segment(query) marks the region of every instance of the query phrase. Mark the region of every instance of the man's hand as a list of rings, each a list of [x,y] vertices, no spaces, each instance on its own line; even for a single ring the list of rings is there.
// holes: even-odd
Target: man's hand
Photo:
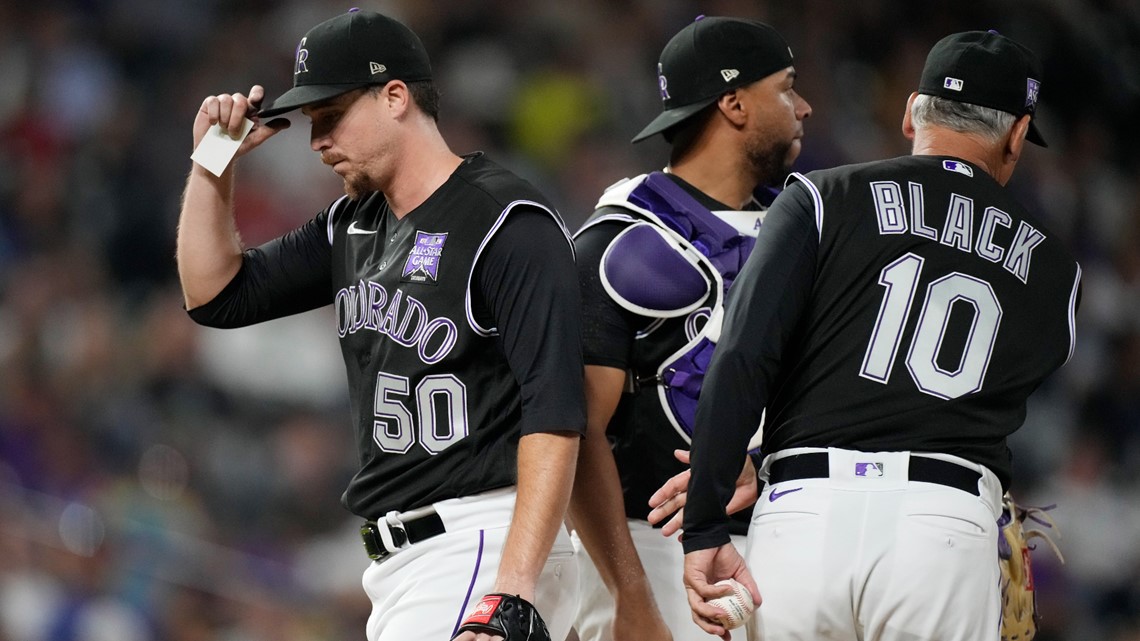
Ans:
[[[728,543],[717,548],[711,548],[688,553],[685,557],[683,579],[694,622],[706,632],[720,637],[725,641],[731,640],[731,634],[717,621],[717,617],[722,611],[706,602],[711,599],[732,594],[732,588],[727,585],[715,586],[716,581],[732,578],[744,585],[751,594],[755,605],[759,606],[762,602],[758,588],[743,559],[733,544]]]
[[[680,531],[682,525],[684,513],[683,509],[687,501],[687,490],[691,470],[686,469],[671,478],[649,498],[649,505],[652,509],[647,518],[650,523],[656,525],[671,515],[674,515],[661,529],[662,535],[668,537]],[[742,471],[736,482],[735,491],[726,508],[727,514],[733,514],[754,504],[759,495],[756,471],[750,457],[746,457]],[[674,456],[683,463],[690,464],[689,451],[679,449],[674,451]]]
[[[262,124],[256,114],[264,97],[264,88],[255,84],[251,89],[248,97],[241,93],[225,94],[206,97],[200,107],[193,126],[193,145],[195,149],[213,124],[218,124],[224,132],[235,138],[240,134],[243,128],[243,120],[248,117],[254,120],[254,126],[237,151],[235,157],[241,156],[255,148],[270,137],[290,126],[290,121],[285,118],[277,118]]]

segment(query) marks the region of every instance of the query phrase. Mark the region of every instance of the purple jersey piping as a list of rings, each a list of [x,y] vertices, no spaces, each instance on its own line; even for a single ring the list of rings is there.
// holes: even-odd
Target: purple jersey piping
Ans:
[[[575,251],[573,241],[561,218],[556,212],[537,202],[525,200],[518,200],[507,205],[480,244],[472,261],[468,277],[465,299],[465,310],[469,325],[474,332],[480,336],[485,337],[496,335],[498,331],[497,327],[484,328],[474,318],[472,307],[471,285],[475,269],[484,250],[495,234],[502,226],[508,214],[516,207],[520,205],[526,205],[534,207],[550,215],[558,225],[571,250],[572,257]]]
[[[814,213],[819,240],[822,241],[822,229],[824,212],[822,198],[816,186],[802,174],[794,171],[789,177],[786,184],[794,180],[800,181],[808,190],[813,200],[815,212]]]
[[[1078,294],[1082,276],[1082,270],[1078,262],[1076,269],[1076,274],[1072,290],[1070,296],[1068,314],[1068,321],[1070,337],[1070,348],[1064,364],[1067,364],[1072,357],[1075,349],[1076,341],[1076,324],[1075,320]]]
[[[327,233],[330,246],[333,244],[333,240],[334,218],[339,209],[339,206],[347,200],[349,196],[345,195],[336,200],[329,208],[329,214],[327,220]]]

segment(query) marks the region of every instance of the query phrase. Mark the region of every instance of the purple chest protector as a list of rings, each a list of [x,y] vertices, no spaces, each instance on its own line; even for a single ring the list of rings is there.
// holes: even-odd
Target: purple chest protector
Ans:
[[[602,261],[602,278],[611,294],[624,306],[640,314],[665,319],[689,314],[685,344],[663,360],[651,380],[641,379],[642,383],[655,383],[666,416],[687,442],[691,437],[699,394],[721,327],[725,295],[755,245],[755,239],[738,233],[736,229],[716,216],[663,173],[655,172],[646,177],[626,198],[627,207],[639,213],[644,222],[637,222],[614,240]],[[701,318],[706,319],[702,326],[697,326]]]

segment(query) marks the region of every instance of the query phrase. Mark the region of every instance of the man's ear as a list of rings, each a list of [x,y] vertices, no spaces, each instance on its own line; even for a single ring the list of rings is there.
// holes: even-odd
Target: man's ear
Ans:
[[[411,101],[410,90],[404,82],[399,80],[393,80],[385,85],[382,95],[392,113],[397,117],[406,112]]]
[[[911,114],[914,101],[919,94],[913,91],[907,101],[902,122],[902,133],[907,139],[913,141],[915,136],[915,129],[913,123]]]
[[[731,90],[721,95],[716,104],[718,109],[733,125],[738,127],[743,125],[747,117],[747,112],[745,106],[741,100],[737,90]]]
[[[1003,159],[1007,162],[1015,162],[1019,159],[1024,147],[1029,126],[1032,115],[1026,114],[1017,119],[1011,129],[1009,137],[1007,138],[1003,152]]]

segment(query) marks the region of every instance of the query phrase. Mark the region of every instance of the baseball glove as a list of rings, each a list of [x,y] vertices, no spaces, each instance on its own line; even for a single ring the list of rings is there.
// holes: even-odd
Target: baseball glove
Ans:
[[[552,641],[546,625],[532,604],[519,596],[500,593],[486,594],[458,629],[455,636],[467,631],[501,636],[507,641]]]
[[[1036,634],[1039,616],[1036,605],[1030,554],[1035,547],[1028,543],[1031,539],[1038,538],[1044,540],[1063,563],[1064,559],[1056,545],[1044,531],[1036,528],[1033,524],[1056,530],[1056,525],[1046,511],[1054,507],[1026,507],[1015,503],[1010,494],[1006,493],[1003,498],[1003,513],[998,522],[1001,533],[998,543],[1002,604],[1001,641],[1031,641]]]

